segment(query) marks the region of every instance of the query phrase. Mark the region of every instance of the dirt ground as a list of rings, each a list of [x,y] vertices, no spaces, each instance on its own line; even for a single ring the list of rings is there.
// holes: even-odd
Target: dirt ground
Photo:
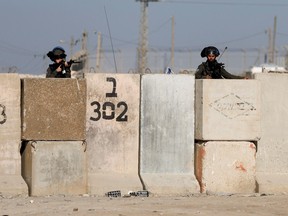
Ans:
[[[136,196],[115,198],[84,195],[78,196],[61,196],[31,197],[25,196],[10,197],[0,196],[0,216],[31,215],[51,216],[66,215],[81,215],[122,216],[170,216],[211,215],[216,216],[255,215],[260,216],[265,215],[269,216],[280,215],[288,215],[288,194],[224,194],[211,195],[203,194],[196,194],[184,197],[180,196],[173,197],[168,196],[162,197],[156,196],[142,197]]]

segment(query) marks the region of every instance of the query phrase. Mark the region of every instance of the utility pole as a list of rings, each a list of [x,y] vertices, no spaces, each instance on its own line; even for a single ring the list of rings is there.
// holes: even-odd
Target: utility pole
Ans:
[[[84,72],[85,74],[85,71],[88,72],[88,55],[87,44],[87,40],[88,34],[85,30],[82,34],[82,49],[84,53],[85,63]]]
[[[286,46],[288,45],[284,46],[286,52],[285,57],[285,68],[287,71],[288,67],[288,46]]]
[[[148,3],[151,2],[157,2],[160,0],[135,0],[141,2],[141,20],[140,37],[138,51],[138,71],[140,74],[144,74],[147,66],[147,59],[148,41],[148,36],[147,38],[148,32],[148,24],[147,13]]]
[[[70,47],[70,57],[72,60],[73,53],[73,49],[75,42],[74,43],[74,38],[75,37],[71,36]]]
[[[174,35],[174,31],[175,33],[174,29],[175,23],[174,16],[172,16],[171,23],[172,24],[171,29],[171,58],[170,60],[172,71],[174,67],[174,49],[175,45],[174,40],[175,40]]]
[[[275,55],[274,57],[275,53],[275,48],[276,34],[277,17],[275,15],[274,20],[273,35],[272,48],[271,59],[272,63],[275,63]]]
[[[101,51],[101,45],[102,47],[101,40],[102,42],[101,36],[101,32],[98,32],[97,46],[96,59],[96,71],[97,73],[100,71],[100,67]]]
[[[267,32],[268,34],[268,48],[267,61],[268,63],[272,63],[272,41],[271,28],[268,28]],[[266,64],[266,61],[265,62]]]
[[[246,69],[246,50],[245,49],[241,49],[241,50],[243,53],[243,69],[242,69],[244,73]]]

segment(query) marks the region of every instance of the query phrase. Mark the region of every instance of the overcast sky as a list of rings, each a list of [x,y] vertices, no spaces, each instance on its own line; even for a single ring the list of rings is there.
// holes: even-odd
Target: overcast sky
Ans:
[[[26,0],[0,0],[0,24],[1,28],[0,35],[0,69],[16,66],[19,73],[43,74],[46,70],[47,65],[51,61],[47,58],[43,58],[48,51],[59,45],[65,48],[69,59],[71,38],[80,39],[84,29],[88,34],[88,51],[95,56],[97,44],[97,32],[101,32],[103,36],[103,50],[112,50],[108,25],[109,26],[114,50],[121,50],[121,54],[116,55],[117,62],[124,71],[136,66],[135,60],[131,56],[136,57],[136,51],[138,43],[140,27],[140,2],[132,0]],[[171,17],[175,18],[175,50],[194,49],[196,53],[206,45],[215,45],[222,51],[227,45],[228,50],[247,49],[267,49],[269,38],[266,31],[273,28],[275,15],[277,19],[276,48],[282,51],[288,43],[288,0],[283,0],[164,0],[149,3],[148,11],[149,41],[149,48],[160,49],[169,49],[171,45]],[[189,66],[196,67],[202,60],[198,52],[196,58]],[[105,56],[105,62],[113,67],[113,59],[111,53]],[[175,55],[175,63],[179,69],[182,65],[178,58],[183,58],[179,55]],[[80,42],[74,47],[74,51],[80,50]]]

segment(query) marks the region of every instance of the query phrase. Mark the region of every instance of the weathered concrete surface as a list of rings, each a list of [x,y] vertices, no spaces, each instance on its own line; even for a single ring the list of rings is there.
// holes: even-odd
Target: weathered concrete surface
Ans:
[[[155,194],[188,194],[200,192],[199,185],[194,175],[194,89],[195,79],[193,75],[179,75],[153,74],[151,75],[143,75],[141,83],[141,121],[140,154],[140,175],[144,184],[146,189]]]
[[[80,80],[76,79],[56,79],[26,78],[22,80],[22,140],[85,140],[86,112],[86,82],[84,79]]]
[[[258,143],[257,160],[257,180],[260,193],[271,193],[288,192],[288,156],[287,158],[288,150],[288,106],[288,101],[287,97],[288,93],[288,78],[287,74],[271,73],[263,73],[259,74],[255,74],[255,79],[261,83],[261,105],[262,109],[261,120],[261,129],[262,133],[261,138]]]
[[[30,196],[34,196],[57,195],[61,194],[70,195],[78,195],[87,193],[87,186],[86,149],[87,147],[85,142],[81,141],[29,141],[27,142],[23,142],[22,164],[22,175],[28,186]]]
[[[0,193],[3,194],[13,195],[20,194],[28,194],[28,188],[26,184],[21,176],[21,162],[20,149],[21,137],[20,104],[20,79],[18,74],[0,74]]]
[[[255,178],[256,146],[251,142],[208,141],[210,142],[196,143],[195,162],[195,173],[200,185],[202,193],[251,193],[256,192],[256,183]]]
[[[87,142],[88,164],[88,192],[91,194],[104,195],[107,191],[119,190],[124,194],[130,191],[143,190],[142,185],[138,175],[139,134],[140,79],[140,75],[134,74],[86,74],[87,84]]]
[[[196,116],[195,121],[195,139],[200,140],[232,140],[236,141],[241,140],[259,140],[260,136],[260,83],[256,80],[196,80],[195,113]]]

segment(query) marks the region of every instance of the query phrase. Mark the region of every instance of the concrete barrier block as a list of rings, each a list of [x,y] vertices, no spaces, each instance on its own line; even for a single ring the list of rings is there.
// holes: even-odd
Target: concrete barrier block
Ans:
[[[252,193],[256,192],[255,170],[256,152],[256,147],[252,142],[220,141],[208,141],[210,142],[196,143],[195,164],[195,173],[200,185],[202,193]]]
[[[86,122],[86,81],[83,79],[59,79],[53,78],[49,79],[37,78],[26,78],[22,80],[22,140],[85,140],[85,136],[86,132],[85,128]]]
[[[109,191],[116,190],[120,190],[123,194],[129,191],[142,190],[142,185],[138,175],[139,134],[140,78],[140,74],[94,74],[90,73],[86,74],[87,84],[87,136],[88,172],[88,192],[92,194],[103,195]]]
[[[24,194],[28,194],[28,189],[26,184],[21,176],[21,158],[20,154],[21,132],[20,109],[20,79],[18,74],[5,74],[0,74],[0,193],[9,195]]]
[[[194,174],[194,89],[195,79],[193,75],[178,75],[153,74],[142,76],[141,85],[141,114],[140,153],[140,175],[144,184],[146,189],[155,194],[184,194],[199,193],[199,185]]]
[[[271,73],[262,73],[260,74],[255,74],[255,79],[261,83],[261,105],[262,109],[261,118],[261,129],[262,133],[261,138],[258,143],[257,160],[257,181],[259,185],[259,189],[262,193],[278,192],[282,189],[282,192],[288,192],[287,180],[288,170],[288,133],[287,135],[288,127],[288,101],[287,99],[288,91],[287,87],[288,83],[288,78],[287,74]],[[282,184],[286,181],[286,185]]]
[[[260,83],[256,80],[196,80],[195,112],[195,139],[200,140],[232,140],[236,141],[247,140],[259,140],[260,136]]]
[[[256,172],[257,190],[256,192],[263,194],[263,193],[266,194],[268,193],[277,194],[287,193],[288,191],[288,183],[287,185],[288,179],[288,173],[277,173],[273,171],[272,169],[270,174],[269,171],[261,173],[262,172]]]
[[[23,142],[22,165],[22,175],[28,186],[30,196],[59,195],[59,194],[70,195],[77,195],[87,193],[87,180],[86,157],[86,143],[82,141],[29,141],[27,142]]]

